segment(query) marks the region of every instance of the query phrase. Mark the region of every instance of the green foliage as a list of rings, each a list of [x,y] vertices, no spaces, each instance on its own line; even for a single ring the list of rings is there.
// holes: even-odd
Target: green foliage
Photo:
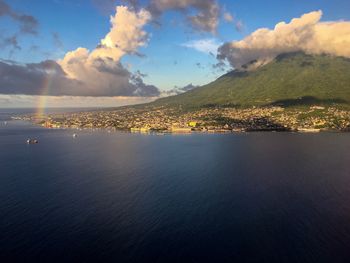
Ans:
[[[286,107],[297,107],[316,104],[321,105],[330,105],[337,104],[346,107],[350,104],[350,60],[342,57],[336,57],[328,55],[307,55],[301,52],[279,55],[275,60],[268,64],[253,71],[233,71],[223,76],[211,83],[182,94],[157,100],[154,104],[157,105],[180,106],[187,108],[197,108],[215,106],[246,107],[256,106],[279,105]]]

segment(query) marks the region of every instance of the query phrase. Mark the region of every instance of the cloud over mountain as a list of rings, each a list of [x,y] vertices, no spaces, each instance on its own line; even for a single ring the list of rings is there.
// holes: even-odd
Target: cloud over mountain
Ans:
[[[50,93],[44,95],[96,96],[155,96],[159,95],[159,91],[155,86],[147,85],[143,82],[142,76],[138,73],[133,74],[126,68],[122,64],[120,60],[124,55],[137,53],[138,48],[147,44],[147,34],[142,28],[150,21],[151,17],[149,12],[143,9],[137,12],[132,10],[125,6],[117,6],[115,16],[111,16],[111,30],[100,42],[98,46],[90,52],[88,49],[81,47],[67,53],[63,59],[56,61],[45,61],[40,63],[20,65],[15,63],[5,62],[0,62],[0,79],[1,93],[8,94],[16,94],[41,95],[43,85],[50,85]]]
[[[175,86],[175,87],[169,90],[164,91],[161,93],[161,97],[165,97],[178,95],[191,90],[196,88],[199,86],[196,86],[191,83],[183,87],[179,87]]]
[[[305,14],[299,18],[292,19],[290,23],[280,22],[271,30],[266,28],[262,28],[257,30],[247,37],[240,41],[235,41],[226,43],[221,46],[218,51],[218,59],[223,60],[227,60],[233,68],[238,68],[252,61],[256,61],[256,65],[264,64],[272,60],[278,55],[282,53],[301,51],[311,54],[320,54],[324,53],[339,56],[350,57],[350,21],[342,21],[320,22],[322,15],[322,11],[316,11]]]

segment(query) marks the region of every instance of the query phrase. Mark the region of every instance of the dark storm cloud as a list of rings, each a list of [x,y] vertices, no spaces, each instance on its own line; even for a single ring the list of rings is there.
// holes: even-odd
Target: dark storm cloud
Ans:
[[[160,92],[158,88],[153,85],[148,85],[144,83],[143,78],[147,76],[146,74],[143,74],[139,71],[135,72],[137,73],[131,75],[131,83],[136,89],[134,90],[132,95],[135,96],[147,97],[150,96],[159,96],[160,94]]]
[[[54,61],[45,61],[36,64],[34,63],[22,65],[19,64],[0,61],[0,94],[14,94],[37,95],[41,95],[43,87],[46,85],[48,79],[51,79],[53,86],[52,95],[57,95],[64,92],[63,89],[71,89],[73,83],[66,78],[64,73],[58,64]]]
[[[93,65],[98,71],[102,73],[106,73],[117,76],[128,77],[130,76],[130,72],[124,68],[122,64],[119,62],[115,62],[111,59],[105,59],[97,58],[96,60],[95,58]]]
[[[0,16],[9,16],[19,24],[20,30],[21,33],[32,34],[36,35],[37,33],[37,29],[39,24],[36,18],[30,15],[24,14],[19,13],[13,10],[4,0],[0,0]]]
[[[30,71],[35,72],[40,72],[38,71],[45,73],[52,73],[59,76],[64,76],[66,75],[59,64],[56,63],[58,62],[51,60],[46,60],[39,63],[30,63],[26,64],[26,66]]]
[[[37,34],[38,22],[33,16],[25,15],[20,15],[16,14],[13,18],[19,22],[20,26],[20,31],[23,33],[31,34],[35,35]]]
[[[177,10],[182,12],[186,14],[186,18],[189,23],[193,29],[200,31],[215,33],[219,22],[220,10],[219,3],[215,0],[184,0],[180,1],[176,0],[151,0],[149,5],[147,9],[150,11],[153,17],[158,17],[162,15],[164,11],[173,10]],[[192,15],[191,9],[195,9],[196,13]]]
[[[126,80],[120,81],[108,86],[96,86],[76,80],[68,78],[65,73],[57,62],[51,60],[47,60],[39,63],[19,64],[8,60],[6,61],[0,61],[0,94],[44,95],[61,96],[61,95],[74,96],[138,96],[149,97],[158,96],[160,93],[157,87],[145,84],[143,80],[144,75],[138,72],[134,74],[129,72],[119,64],[112,67],[101,61],[97,61],[94,65],[99,70],[118,80]],[[42,94],[46,87],[48,87],[49,93]]]

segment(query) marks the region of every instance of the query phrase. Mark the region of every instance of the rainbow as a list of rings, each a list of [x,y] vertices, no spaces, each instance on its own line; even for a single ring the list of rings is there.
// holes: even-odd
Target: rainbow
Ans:
[[[47,105],[47,97],[50,93],[50,89],[52,82],[52,74],[48,73],[47,73],[42,83],[42,88],[40,94],[41,94],[37,100],[37,104],[35,114],[36,118],[40,119],[41,117],[42,119],[45,114],[45,112]]]

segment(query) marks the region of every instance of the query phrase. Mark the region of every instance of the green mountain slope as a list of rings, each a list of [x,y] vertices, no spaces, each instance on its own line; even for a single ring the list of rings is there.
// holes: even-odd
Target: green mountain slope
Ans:
[[[335,103],[344,104],[350,104],[350,59],[325,55],[308,55],[299,52],[297,53],[283,54],[268,64],[253,71],[245,72],[233,71],[223,76],[211,83],[182,94],[157,100],[154,104],[159,105],[177,106],[182,105],[183,107],[192,108],[219,105],[223,106],[227,105],[247,107],[252,106],[277,105],[283,105],[288,106],[319,103],[317,104],[325,104]]]

